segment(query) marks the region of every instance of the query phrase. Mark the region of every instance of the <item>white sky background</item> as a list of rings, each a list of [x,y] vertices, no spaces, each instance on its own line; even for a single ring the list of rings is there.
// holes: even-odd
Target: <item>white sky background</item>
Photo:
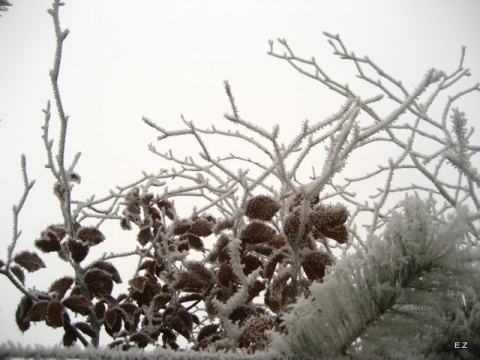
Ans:
[[[268,39],[286,38],[295,52],[307,58],[313,55],[331,76],[346,81],[352,78],[353,69],[334,57],[322,31],[340,34],[348,47],[360,55],[367,54],[386,71],[403,81],[408,89],[413,89],[431,66],[449,72],[457,68],[462,44],[467,46],[465,66],[471,69],[472,77],[468,86],[480,80],[480,2],[475,0],[321,1],[162,1],[66,0],[66,6],[61,9],[61,25],[71,31],[65,43],[60,79],[60,84],[66,112],[70,117],[67,155],[83,152],[77,170],[82,177],[82,184],[75,193],[81,199],[95,193],[101,196],[116,185],[123,185],[139,178],[142,170],[155,173],[163,166],[160,160],[147,151],[147,145],[156,140],[157,134],[141,122],[142,115],[169,129],[182,128],[180,114],[200,125],[223,124],[223,113],[231,111],[221,82],[229,79],[241,116],[268,129],[278,122],[286,141],[298,131],[303,120],[318,121],[333,113],[344,100],[295,71],[285,62],[267,55]],[[26,153],[29,177],[37,181],[20,219],[22,234],[17,249],[32,249],[34,240],[47,225],[61,220],[52,192],[52,177],[44,167],[46,160],[40,129],[47,100],[53,100],[48,75],[53,63],[54,41],[52,19],[46,12],[52,0],[12,0],[13,5],[0,19],[0,228],[0,258],[5,259],[12,232],[12,204],[17,202],[22,192],[20,154]],[[4,278],[0,278],[0,342],[10,340],[27,344],[57,344],[61,339],[61,330],[52,330],[42,325],[34,326],[22,336],[14,322],[14,313],[21,294]],[[54,280],[62,276],[61,268],[55,268],[54,255],[47,255],[44,260],[60,273],[52,275],[49,268],[27,276],[27,283],[45,289]],[[470,123],[478,128],[480,110],[478,93],[457,104],[467,113]],[[199,152],[188,142],[169,142],[167,148],[157,146],[163,151],[171,147],[178,151],[189,150]],[[122,240],[134,248],[133,235],[127,233]],[[109,239],[106,245],[108,252],[116,250],[115,240]],[[479,144],[478,131],[473,142]],[[57,135],[52,127],[51,136]]]

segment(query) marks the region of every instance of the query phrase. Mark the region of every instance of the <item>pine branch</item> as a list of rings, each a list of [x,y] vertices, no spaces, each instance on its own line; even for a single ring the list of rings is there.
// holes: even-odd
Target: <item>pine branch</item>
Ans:
[[[452,218],[445,226],[436,222],[432,213],[432,204],[424,203],[416,198],[408,198],[403,203],[403,214],[395,214],[388,226],[383,240],[374,237],[368,242],[367,250],[343,259],[332,267],[322,283],[312,285],[310,296],[297,302],[290,313],[284,317],[288,335],[278,338],[274,346],[277,350],[302,357],[309,356],[337,356],[343,354],[359,352],[365,357],[369,341],[377,344],[377,351],[389,351],[389,348],[378,348],[378,339],[369,334],[369,327],[380,325],[386,319],[404,321],[405,317],[397,312],[393,315],[393,310],[398,310],[412,316],[428,308],[432,327],[419,324],[416,332],[404,335],[413,354],[426,351],[425,344],[430,344],[445,325],[444,312],[460,308],[462,304],[452,299],[466,291],[473,290],[477,300],[480,295],[480,289],[473,280],[480,274],[478,249],[464,247],[461,242],[467,232],[465,209],[459,209],[458,218]],[[391,351],[395,351],[396,345],[393,325],[380,330],[383,337],[388,337]],[[435,299],[441,295],[447,299],[441,307],[431,303],[432,295],[428,287],[435,283]],[[409,296],[414,286],[417,290],[415,299]],[[353,343],[360,341],[362,345],[352,348]],[[466,324],[457,324],[459,329]]]

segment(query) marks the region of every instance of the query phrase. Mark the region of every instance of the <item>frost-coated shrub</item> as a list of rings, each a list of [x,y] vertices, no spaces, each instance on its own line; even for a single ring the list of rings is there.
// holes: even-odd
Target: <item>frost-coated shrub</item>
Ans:
[[[164,165],[158,174],[149,174],[104,196],[80,200],[73,195],[82,178],[76,171],[79,153],[68,164],[65,153],[68,118],[61,102],[58,81],[63,44],[69,32],[59,27],[59,0],[55,0],[49,12],[53,17],[57,42],[54,66],[50,73],[60,129],[55,150],[49,129],[52,112],[48,102],[42,129],[48,167],[54,176],[53,193],[58,200],[63,219],[52,219],[34,242],[36,251],[15,251],[19,235],[18,218],[34,182],[28,179],[25,156],[21,163],[25,190],[14,210],[14,235],[5,257],[0,260],[0,272],[24,294],[15,315],[18,327],[26,332],[34,321],[59,329],[65,346],[77,344],[99,347],[101,336],[109,335],[109,348],[133,352],[151,345],[170,350],[180,350],[181,344],[198,351],[258,353],[273,350],[282,355],[383,357],[401,358],[448,353],[454,357],[452,341],[468,341],[471,345],[465,356],[479,355],[479,317],[478,258],[480,205],[478,200],[479,174],[474,164],[480,147],[469,143],[474,129],[469,129],[465,114],[451,105],[459,98],[480,89],[478,83],[448,97],[440,117],[430,115],[439,96],[470,74],[463,66],[464,49],[459,67],[451,73],[430,69],[412,91],[379,68],[371,59],[351,54],[339,37],[325,33],[337,56],[354,63],[359,79],[370,85],[378,94],[364,100],[350,87],[335,81],[314,60],[297,57],[284,39],[277,42],[285,51],[276,52],[271,41],[269,55],[283,60],[344,98],[346,103],[335,113],[314,125],[306,122],[287,145],[279,141],[280,126],[266,130],[241,118],[228,81],[224,85],[232,113],[223,116],[236,130],[218,127],[200,128],[183,118],[184,128],[168,131],[146,117],[142,120],[159,134],[159,141],[176,136],[190,137],[201,150],[197,157],[178,158],[173,151],[163,153],[151,144],[150,151],[159,156]],[[32,289],[25,286],[26,272],[48,271],[44,253],[55,253],[70,269],[72,275],[53,275],[48,289]],[[131,237],[132,249],[129,253],[111,254],[92,259],[93,248],[103,246],[111,240],[103,225],[113,221]],[[392,152],[374,168],[352,177],[339,177],[359,152],[380,150],[386,144]],[[239,141],[261,154],[253,159],[237,154],[224,154],[208,145],[211,136]],[[132,278],[122,279],[118,270],[126,256],[138,259]],[[302,176],[312,155],[321,166],[308,179]],[[189,200],[192,213],[187,214],[177,205],[180,200]],[[375,107],[389,105],[392,112],[382,117]],[[405,173],[422,182],[404,183]]]

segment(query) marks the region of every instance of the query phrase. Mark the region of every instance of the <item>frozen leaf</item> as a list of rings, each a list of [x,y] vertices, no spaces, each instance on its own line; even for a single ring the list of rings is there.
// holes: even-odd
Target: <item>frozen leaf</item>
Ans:
[[[200,218],[196,220],[195,220],[191,226],[189,230],[189,233],[201,237],[206,237],[212,234],[212,230],[215,224],[215,222],[206,218]]]
[[[46,229],[49,231],[54,233],[57,237],[59,241],[62,241],[64,239],[66,235],[66,231],[63,225],[56,225],[52,224]]]
[[[154,239],[153,234],[150,228],[145,228],[141,230],[140,230],[138,234],[137,235],[137,241],[143,246],[147,245],[150,242]]]
[[[15,265],[10,268],[10,269],[12,273],[16,276],[19,281],[23,284],[25,283],[25,275],[22,269],[18,266]]]
[[[90,314],[92,305],[91,301],[82,295],[77,295],[79,296],[71,296],[63,300],[62,302],[64,306],[75,312],[85,316]]]
[[[97,302],[94,307],[94,311],[95,315],[98,319],[103,319],[105,315],[106,309],[105,303],[103,302]]]
[[[216,333],[220,325],[221,324],[211,324],[204,326],[199,332],[197,336],[197,341],[199,342],[207,338]]]
[[[138,347],[143,348],[145,348],[149,343],[153,343],[154,341],[146,334],[142,332],[138,332],[133,334],[130,336],[130,341],[132,341],[136,343]]]
[[[105,323],[107,327],[111,332],[111,333],[115,333],[119,331],[121,328],[121,318],[114,309],[110,309],[106,311],[105,316]]]
[[[100,297],[110,295],[113,289],[113,283],[111,275],[107,272],[103,270],[98,269],[90,269],[86,271],[84,278],[88,290],[90,294],[95,295]]]
[[[77,329],[78,329],[85,334],[92,338],[96,338],[97,336],[94,330],[88,323],[84,322],[78,322],[74,324]]]
[[[182,235],[186,233],[190,230],[191,225],[191,221],[190,220],[182,219],[175,222],[174,233],[176,235]]]
[[[189,272],[183,271],[179,271],[172,274],[173,279],[171,283],[169,284],[173,289],[180,290],[187,292],[201,292],[209,284],[205,281],[204,281],[199,277]]]
[[[181,335],[186,339],[189,340],[193,325],[193,320],[191,315],[186,309],[182,307],[178,307],[174,308],[170,307],[165,310],[163,315],[163,319],[164,323],[169,325],[174,330]]]
[[[256,256],[250,254],[246,254],[241,258],[241,262],[244,266],[243,270],[245,275],[248,275],[258,268],[262,266],[262,261]]]
[[[62,327],[64,323],[63,318],[64,320],[64,309],[63,304],[56,300],[52,300],[48,305],[48,306],[46,314],[46,324],[54,328],[61,327]]]
[[[254,352],[259,350],[263,350],[267,347],[270,342],[270,338],[267,336],[268,332],[274,330],[278,332],[280,331],[279,325],[272,317],[268,315],[253,318],[247,322],[243,329],[243,331],[239,341],[242,347],[248,348],[249,350]]]
[[[117,269],[112,263],[105,261],[98,261],[93,264],[89,267],[92,269],[94,268],[106,271],[111,277],[114,282],[118,283],[122,283],[122,282],[121,278]]]
[[[61,242],[66,235],[66,231],[62,225],[50,225],[47,229],[41,232],[40,239],[35,241],[35,246],[41,250],[41,251],[46,253],[51,252],[55,252],[60,251],[61,247]]]
[[[155,295],[150,305],[151,309],[155,312],[165,307],[172,298],[173,297],[169,294],[165,293],[162,293]]]
[[[189,246],[195,250],[204,251],[204,244],[202,240],[197,236],[191,234],[187,234],[186,237],[187,237]]]
[[[325,236],[334,240],[341,244],[346,243],[348,240],[348,233],[347,229],[345,225],[340,225],[335,227],[329,228],[323,228],[321,232]]]
[[[47,312],[48,307],[50,302],[45,300],[41,301],[39,301],[34,304],[28,313],[27,316],[29,320],[34,322],[41,321],[45,320],[45,319]]]
[[[78,174],[74,172],[70,172],[68,175],[69,179],[71,182],[80,183],[81,181],[81,176]]]
[[[255,221],[246,226],[244,230],[242,231],[240,236],[241,240],[247,243],[252,243],[256,244],[266,242],[273,239],[276,234],[275,229],[263,223]]]
[[[304,248],[312,249],[315,247],[308,235],[311,229],[311,223],[307,219],[303,219],[302,212],[302,208],[297,208],[292,212],[288,215],[284,221],[284,231],[290,244],[295,247],[299,247],[301,249],[306,249]]]
[[[149,206],[154,197],[154,195],[150,193],[147,193],[141,197],[141,201],[144,205]]]
[[[345,223],[349,215],[348,211],[345,206],[340,204],[332,205],[325,205],[317,205],[313,210],[310,215],[310,219],[313,225],[317,227],[321,230],[325,227],[334,227]]]
[[[144,291],[147,280],[143,277],[137,277],[130,280],[129,281],[130,286],[139,291],[142,292]]]
[[[249,288],[248,297],[247,302],[251,302],[253,299],[259,295],[261,291],[265,290],[266,286],[265,283],[259,280],[256,280]]]
[[[228,287],[234,283],[238,282],[238,279],[234,273],[232,268],[230,264],[226,262],[221,265],[217,275],[218,281],[221,285],[226,286]]]
[[[321,280],[325,275],[325,270],[326,266],[328,266],[332,264],[331,260],[328,254],[324,253],[320,251],[314,251],[316,252],[311,252],[307,254],[304,258],[302,262],[302,266],[307,276],[310,280]]]
[[[267,262],[263,270],[263,277],[270,280],[272,277],[275,271],[277,264],[287,257],[285,253],[276,253],[276,254],[270,257]]]
[[[228,260],[230,256],[229,257],[228,251],[226,251],[227,246],[230,240],[228,236],[223,234],[219,236],[217,241],[214,247],[210,252],[210,253],[207,258],[207,261],[212,262],[212,263],[218,260],[223,261],[224,261]]]
[[[97,245],[105,240],[105,238],[103,234],[98,228],[94,227],[81,227],[77,232],[76,234],[78,238],[84,242],[90,244],[88,245],[93,246]]]
[[[64,327],[64,330],[65,332],[63,336],[63,344],[65,347],[69,347],[74,345],[77,339],[77,336],[74,330],[69,327]]]
[[[59,251],[61,248],[60,242],[58,240],[54,239],[39,239],[35,241],[35,246],[44,253],[55,252]]]
[[[267,196],[261,195],[254,197],[247,202],[245,214],[251,219],[257,219],[267,221],[271,220],[274,215],[281,208],[280,204],[276,201]]]
[[[194,293],[186,295],[179,297],[178,299],[178,303],[183,303],[187,302],[203,300],[204,298],[202,294],[199,294]]]
[[[40,249],[41,251],[46,253],[59,251],[61,248],[61,243],[60,245],[61,240],[65,237],[66,233],[62,226],[55,225],[50,225],[46,230],[41,233],[40,239],[36,240],[35,243],[36,247]]]
[[[128,218],[123,217],[120,222],[120,225],[123,230],[131,230],[132,228],[130,220],[126,219]]]
[[[158,206],[160,210],[163,210],[166,216],[171,220],[173,220],[175,217],[175,210],[172,203],[168,200],[161,200],[157,202],[157,206]]]
[[[49,289],[49,292],[54,292],[58,295],[57,296],[58,299],[62,299],[66,293],[73,283],[74,279],[71,277],[66,276],[57,280],[52,283]]]
[[[198,277],[201,281],[205,282],[209,282],[213,279],[213,275],[211,271],[204,266],[201,262],[197,261],[187,261],[189,262],[185,262],[185,266],[194,276]]]
[[[45,268],[46,266],[43,261],[36,253],[27,251],[23,251],[15,256],[14,259],[15,262],[30,272],[34,272],[42,268]]]
[[[68,247],[72,258],[75,262],[79,263],[85,259],[89,252],[89,245],[80,241],[74,240],[72,239],[68,241]]]
[[[16,311],[15,316],[16,321],[17,325],[22,332],[24,332],[30,328],[30,322],[27,315],[30,310],[34,304],[33,300],[30,297],[24,296],[21,299]]]

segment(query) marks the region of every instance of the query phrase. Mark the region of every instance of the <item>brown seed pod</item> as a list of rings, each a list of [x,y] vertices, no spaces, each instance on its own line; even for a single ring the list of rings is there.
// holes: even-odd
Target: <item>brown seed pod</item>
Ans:
[[[245,215],[251,219],[255,219],[267,221],[271,220],[275,214],[281,207],[279,203],[271,198],[267,196],[263,195],[259,195],[254,197],[247,202],[246,206]]]

